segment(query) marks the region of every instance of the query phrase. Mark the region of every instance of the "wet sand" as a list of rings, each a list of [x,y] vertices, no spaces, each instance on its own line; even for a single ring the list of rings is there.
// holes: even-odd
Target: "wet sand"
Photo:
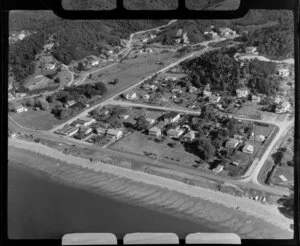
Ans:
[[[293,231],[289,229],[289,225],[294,222],[286,218],[279,213],[278,209],[275,205],[263,204],[245,198],[237,197],[227,194],[189,185],[176,181],[141,172],[131,170],[103,163],[92,163],[88,160],[81,158],[67,155],[43,145],[14,139],[9,139],[9,160],[41,171],[59,180],[73,185],[79,188],[83,188],[95,192],[103,192],[112,197],[129,201],[136,205],[144,206],[149,208],[197,222],[205,223],[206,227],[222,232],[235,232],[243,238],[252,239],[292,239],[293,235]],[[237,211],[236,206],[240,206]]]

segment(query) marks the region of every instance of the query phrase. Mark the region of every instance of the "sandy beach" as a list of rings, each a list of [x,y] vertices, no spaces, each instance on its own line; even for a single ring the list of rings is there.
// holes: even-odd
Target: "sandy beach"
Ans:
[[[188,185],[177,181],[141,172],[103,163],[92,163],[88,160],[81,158],[63,154],[59,151],[40,144],[14,139],[9,139],[9,148],[8,155],[8,159],[43,172],[77,186],[94,192],[101,191],[105,192],[113,197],[125,198],[131,201],[136,205],[140,205],[195,221],[206,221],[208,227],[217,228],[221,232],[235,232],[243,238],[252,239],[293,239],[293,232],[289,228],[293,221],[285,217],[279,213],[277,206],[273,205],[259,203],[247,198],[237,197],[227,194],[194,186]],[[31,150],[31,154],[27,153]]]

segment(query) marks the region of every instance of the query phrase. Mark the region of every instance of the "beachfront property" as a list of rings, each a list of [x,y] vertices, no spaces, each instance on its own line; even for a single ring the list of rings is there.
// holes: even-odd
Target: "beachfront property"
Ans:
[[[288,77],[290,73],[290,70],[287,68],[279,68],[277,71],[277,75],[283,78],[284,77]]]
[[[76,104],[76,101],[75,100],[71,100],[66,103],[64,105],[65,108],[68,108]]]
[[[162,133],[160,128],[159,128],[157,126],[150,128],[148,131],[148,135],[156,137],[160,137]]]
[[[253,154],[254,150],[254,146],[253,146],[248,143],[246,143],[246,144],[243,148],[242,150],[244,153]]]
[[[123,132],[122,130],[112,129],[108,129],[106,133],[106,135],[112,136],[114,140],[115,138],[116,140],[121,138],[123,136]]]
[[[234,149],[238,146],[239,142],[239,140],[237,139],[231,138],[226,142],[225,146],[228,148],[230,148]]]
[[[179,113],[172,111],[167,113],[163,116],[164,119],[164,121],[166,124],[170,123],[174,123],[179,120],[181,116],[180,113]]]
[[[282,103],[277,105],[275,111],[275,113],[279,114],[284,113],[286,113],[290,111],[291,109],[291,104],[287,101],[283,102]]]

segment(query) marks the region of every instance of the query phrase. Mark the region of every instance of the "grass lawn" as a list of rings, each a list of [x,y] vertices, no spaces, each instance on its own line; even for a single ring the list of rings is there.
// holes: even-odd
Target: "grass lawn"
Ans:
[[[253,116],[257,115],[257,111],[261,108],[260,107],[257,103],[247,102],[245,103],[244,103],[242,107],[237,110],[234,114],[241,115]]]
[[[196,160],[199,160],[199,157],[191,153],[188,153],[181,144],[177,141],[167,138],[163,143],[157,143],[152,140],[149,140],[147,135],[143,134],[139,132],[135,132],[118,141],[110,146],[109,148],[116,150],[127,152],[143,156],[145,152],[148,153],[152,153],[152,156],[159,158],[162,160],[166,160],[178,162],[181,165],[192,166]],[[173,143],[176,142],[175,147],[168,146],[168,143]]]
[[[276,166],[275,170],[274,171],[270,180],[270,182],[271,184],[283,186],[288,187],[294,184],[294,168],[290,166]],[[283,175],[288,181],[287,182],[283,182],[279,177],[279,175]]]
[[[273,130],[274,128],[274,126],[270,125],[267,127],[263,126],[255,125],[254,132],[255,135],[262,135],[268,137]]]
[[[141,56],[134,59],[129,59],[122,62],[110,68],[102,70],[97,73],[93,73],[93,80],[87,79],[85,83],[94,83],[100,81],[104,82],[107,86],[108,90],[105,97],[108,97],[119,92],[136,83],[158,70],[163,68],[159,65],[155,64],[159,59],[165,62],[165,66],[175,61],[174,56],[174,51],[169,53],[164,53],[155,55]],[[107,83],[116,78],[120,81],[115,85],[111,85]],[[99,77],[98,76],[99,74],[103,74]]]
[[[22,126],[29,128],[41,130],[49,130],[53,128],[55,124],[56,125],[62,124],[65,121],[57,119],[48,111],[38,110],[40,111],[34,111],[31,109],[29,107],[27,112],[19,113],[9,113],[9,114],[16,122]]]
[[[60,83],[63,84],[68,84],[66,83],[70,82],[71,78],[71,75],[69,71],[63,68],[62,68],[61,72],[58,73],[57,76],[60,80]]]

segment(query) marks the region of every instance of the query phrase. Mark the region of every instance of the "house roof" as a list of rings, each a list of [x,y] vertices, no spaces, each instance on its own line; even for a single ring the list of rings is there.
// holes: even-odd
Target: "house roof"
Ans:
[[[176,136],[184,132],[183,131],[182,129],[175,130],[177,129],[169,129],[167,132],[168,135]]]
[[[253,151],[254,149],[254,147],[248,143],[244,146],[243,151],[247,150],[248,151]]]
[[[107,132],[107,134],[116,136],[117,135],[120,133],[122,133],[122,131],[117,129],[108,129]]]
[[[164,115],[164,118],[174,118],[179,115],[180,115],[180,113],[172,111],[167,113]]]
[[[226,142],[226,146],[236,146],[237,145],[239,141],[237,139],[231,138]]]
[[[162,130],[156,126],[151,128],[148,130],[151,132],[158,132]]]

